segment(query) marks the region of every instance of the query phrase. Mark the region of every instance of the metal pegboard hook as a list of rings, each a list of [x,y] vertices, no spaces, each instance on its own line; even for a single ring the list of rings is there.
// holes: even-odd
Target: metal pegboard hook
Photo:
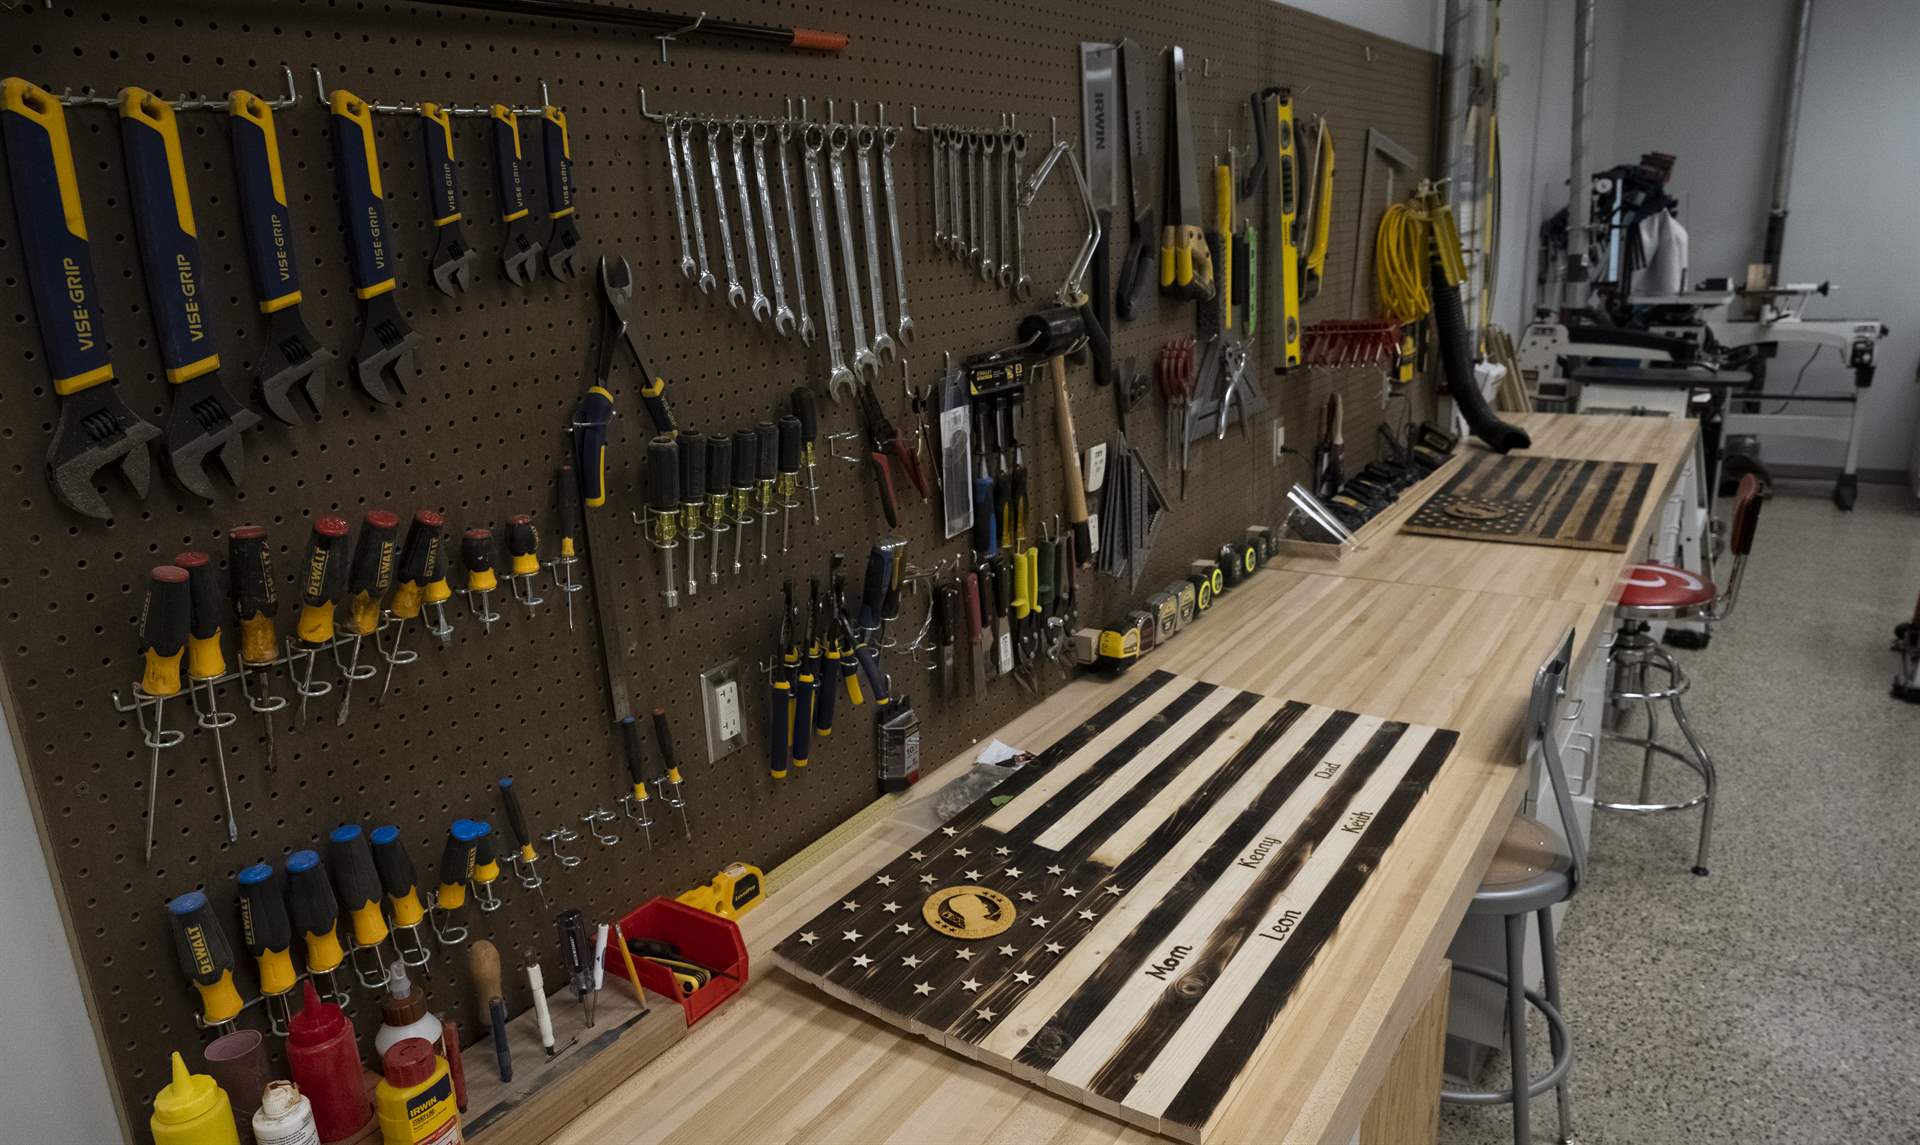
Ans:
[[[640,111],[644,119],[654,122],[667,123],[672,122],[672,116],[666,112],[653,112],[648,109],[646,88],[642,85],[639,89],[639,97]],[[789,110],[791,104],[789,99]]]
[[[668,44],[681,36],[697,31],[704,23],[708,15],[706,11],[702,10],[693,23],[670,32],[656,35],[655,37],[659,44],[660,62],[665,65],[668,61]]]

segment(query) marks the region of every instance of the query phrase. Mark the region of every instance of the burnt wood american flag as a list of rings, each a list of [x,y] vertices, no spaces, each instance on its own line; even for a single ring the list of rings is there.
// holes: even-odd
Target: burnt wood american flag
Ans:
[[[1265,1035],[1454,748],[1457,733],[1239,691],[1160,671],[1146,675],[987,795],[858,882],[775,948],[776,961],[795,975],[892,1023],[1047,1088],[1161,1132],[1199,1142]]]
[[[1468,539],[1622,552],[1629,544],[1643,504],[1651,489],[1656,467],[1651,464],[1492,454],[1476,451],[1468,454],[1466,462],[1407,519],[1403,531]]]

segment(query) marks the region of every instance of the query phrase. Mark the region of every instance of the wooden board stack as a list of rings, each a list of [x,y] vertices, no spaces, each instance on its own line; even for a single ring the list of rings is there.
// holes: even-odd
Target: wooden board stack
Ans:
[[[1283,700],[1155,671],[1075,729],[998,788],[859,883],[775,948],[775,959],[790,972],[898,1026],[1141,1126],[1197,1143],[1227,1104],[1273,1023],[1452,751],[1456,733]]]
[[[1402,528],[1407,532],[1469,539],[1612,551],[1624,551],[1657,468],[1650,464],[1503,455],[1473,451],[1458,471],[1410,516]]]

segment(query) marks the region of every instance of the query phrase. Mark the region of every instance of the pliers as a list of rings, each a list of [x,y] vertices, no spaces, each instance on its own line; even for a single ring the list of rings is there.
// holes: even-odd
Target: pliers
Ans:
[[[612,259],[602,256],[598,262],[603,334],[599,348],[595,376],[597,385],[610,391],[610,377],[617,346],[624,345],[628,356],[645,377],[639,393],[656,434],[675,434],[677,427],[664,397],[665,380],[648,367],[635,340],[629,316],[634,293],[634,282],[631,267],[626,257]]]
[[[901,469],[923,500],[929,497],[930,489],[914,446],[905,440],[887,417],[870,382],[862,379],[857,393],[860,416],[869,439],[870,455],[882,500],[883,511],[890,527],[897,528],[899,524],[898,509],[892,474],[895,466]]]

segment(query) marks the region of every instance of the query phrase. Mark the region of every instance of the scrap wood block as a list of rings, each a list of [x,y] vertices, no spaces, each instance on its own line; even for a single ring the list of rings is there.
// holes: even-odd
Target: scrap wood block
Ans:
[[[795,975],[895,1025],[1078,1101],[1160,1132],[1198,1143],[1228,1104],[1271,1027],[1452,752],[1457,734],[1213,685],[1155,671],[1066,735],[1012,778],[859,882],[774,949],[775,961]]]

